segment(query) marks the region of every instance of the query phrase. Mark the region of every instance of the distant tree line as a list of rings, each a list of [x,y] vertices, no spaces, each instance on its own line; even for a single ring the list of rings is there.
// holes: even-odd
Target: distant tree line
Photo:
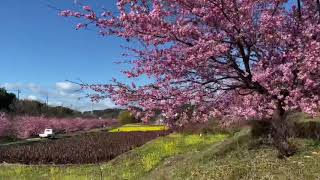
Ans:
[[[8,93],[5,89],[1,88],[0,89],[0,110],[5,111],[11,111],[12,109],[10,107],[16,100],[17,99],[15,95],[16,94],[10,93]]]
[[[73,118],[77,117],[94,118],[102,118],[106,119],[117,118],[122,109],[112,109],[98,110],[82,112],[67,107],[59,106],[53,107],[41,102],[33,100],[21,100],[17,99],[16,95],[12,93],[8,93],[4,88],[0,88],[0,111],[6,112],[12,115],[17,115],[40,116],[53,117],[64,118],[68,117]]]
[[[100,110],[86,111],[82,113],[82,116],[85,117],[100,117],[106,119],[114,119],[118,117],[120,113],[120,112],[124,111],[123,109],[111,108],[107,108],[109,109]]]

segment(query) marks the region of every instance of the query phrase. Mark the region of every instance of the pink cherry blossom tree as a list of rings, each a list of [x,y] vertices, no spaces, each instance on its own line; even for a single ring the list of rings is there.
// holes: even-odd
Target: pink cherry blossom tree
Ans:
[[[0,138],[3,137],[8,136],[9,134],[10,127],[10,123],[9,119],[4,113],[0,112]]]
[[[117,124],[117,120],[111,119],[105,120],[107,119],[93,119],[77,118],[73,119],[61,118],[48,118],[42,117],[22,116],[18,116],[10,117],[5,114],[0,112],[0,139],[9,136],[21,139],[24,139],[36,136],[41,133],[48,128],[53,129],[54,133],[60,134],[61,133],[68,133],[80,131],[87,131],[96,128],[109,127],[113,126]]]
[[[295,5],[288,9],[288,0],[137,0],[118,0],[119,14],[106,11],[99,13],[88,6],[84,6],[82,11],[77,12],[69,10],[62,11],[60,15],[78,17],[80,21],[76,29],[86,28],[92,25],[98,29],[102,35],[114,35],[127,40],[142,43],[140,48],[129,48],[135,55],[131,63],[133,68],[123,73],[131,78],[146,76],[153,82],[146,85],[125,84],[115,80],[109,84],[84,85],[98,93],[92,96],[96,100],[110,98],[119,105],[128,107],[133,110],[142,109],[143,113],[137,111],[137,116],[142,115],[147,119],[153,116],[155,111],[161,111],[170,124],[182,124],[189,121],[205,121],[212,117],[219,117],[226,125],[236,121],[257,120],[271,120],[275,131],[273,136],[277,148],[282,155],[289,156],[293,151],[287,139],[286,116],[288,111],[302,111],[314,116],[318,115],[320,104],[319,98],[320,56],[320,9],[319,0],[298,0]]]

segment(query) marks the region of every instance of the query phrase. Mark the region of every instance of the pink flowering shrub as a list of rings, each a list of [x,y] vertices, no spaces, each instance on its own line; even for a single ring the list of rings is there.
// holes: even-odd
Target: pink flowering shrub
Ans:
[[[9,119],[4,113],[0,113],[0,137],[8,136],[10,127],[10,123]]]
[[[41,133],[47,128],[51,128],[56,133],[68,133],[77,131],[88,130],[95,128],[110,126],[117,122],[115,120],[111,120],[89,119],[78,118],[74,119],[68,119],[64,118],[64,119],[53,118],[37,117],[23,116],[19,116],[15,117],[10,120],[6,115],[0,113],[0,137],[6,136],[10,135],[21,139],[30,138],[28,137],[36,136]],[[10,133],[8,132],[12,126],[12,130]]]

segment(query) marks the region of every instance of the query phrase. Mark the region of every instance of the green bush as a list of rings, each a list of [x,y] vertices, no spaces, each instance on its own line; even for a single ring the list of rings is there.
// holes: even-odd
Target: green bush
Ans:
[[[262,137],[264,138],[271,134],[272,132],[272,125],[270,121],[264,120],[259,121],[257,120],[251,120],[253,121],[249,121],[251,122],[249,123],[252,128],[251,133],[254,138],[258,138]]]
[[[221,126],[220,125],[217,120],[212,119],[207,122],[202,123],[198,122],[191,122],[180,127],[172,127],[173,131],[186,134],[213,134],[226,133],[226,134],[234,132],[233,131],[233,129],[228,129]]]
[[[296,137],[305,138],[309,138],[313,139],[320,140],[320,122],[316,121],[309,121],[307,122],[296,122],[295,125],[295,133]]]
[[[140,120],[135,118],[135,116],[129,111],[122,111],[118,116],[118,118],[117,118],[120,123],[123,124],[137,123],[141,121]]]

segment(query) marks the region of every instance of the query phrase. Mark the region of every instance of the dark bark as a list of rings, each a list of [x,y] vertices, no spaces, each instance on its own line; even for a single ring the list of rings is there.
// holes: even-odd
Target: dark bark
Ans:
[[[320,0],[317,0],[317,7],[319,15],[319,19],[320,17]]]
[[[292,156],[296,151],[296,149],[294,145],[289,142],[289,137],[292,136],[290,123],[287,121],[286,117],[286,113],[284,109],[282,107],[280,102],[279,101],[277,108],[277,109],[274,114],[272,121],[272,129],[273,127],[272,136],[273,142],[279,153],[280,158]]]
[[[298,17],[300,21],[302,16],[301,9],[301,0],[297,0],[298,10]]]

